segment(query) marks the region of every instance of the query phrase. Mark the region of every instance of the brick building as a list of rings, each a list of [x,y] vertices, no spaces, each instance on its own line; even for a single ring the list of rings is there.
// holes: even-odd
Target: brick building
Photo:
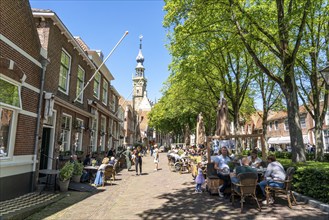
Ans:
[[[111,82],[114,78],[111,73],[105,65],[101,65],[103,61],[103,55],[101,51],[91,50],[80,37],[73,37],[57,15],[52,11],[46,10],[32,9],[42,46],[47,52],[48,56],[51,61],[47,68],[45,88],[47,97],[45,95],[43,138],[41,148],[40,169],[49,169],[54,168],[54,159],[59,155],[61,159],[67,159],[72,154],[78,154],[78,157],[82,159],[86,154],[94,154],[100,157],[104,156],[109,149],[116,146],[115,143],[119,139],[118,124],[121,120],[116,116],[118,107],[118,95],[115,89],[111,86]],[[81,93],[84,87],[86,89]]]
[[[39,105],[40,97],[43,93],[42,84],[42,78],[46,64],[45,60],[46,56],[40,45],[38,35],[34,24],[29,2],[26,0],[17,1],[7,0],[1,0],[0,5],[0,89],[0,145],[1,149],[0,156],[0,183],[1,201],[15,197],[33,190],[34,180],[34,175],[36,170],[39,139],[40,133],[38,129],[40,126],[41,109]]]

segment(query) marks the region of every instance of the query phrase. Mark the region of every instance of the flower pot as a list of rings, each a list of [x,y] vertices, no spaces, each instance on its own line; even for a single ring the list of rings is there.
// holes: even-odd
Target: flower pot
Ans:
[[[72,177],[72,181],[76,183],[80,183],[81,175],[73,175]]]
[[[63,181],[59,180],[58,182],[59,186],[61,192],[67,192],[68,191],[68,187],[70,182],[70,180]]]

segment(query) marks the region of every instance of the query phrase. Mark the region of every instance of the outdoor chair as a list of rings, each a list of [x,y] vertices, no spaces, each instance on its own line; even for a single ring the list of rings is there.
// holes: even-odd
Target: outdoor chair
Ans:
[[[289,208],[292,208],[291,197],[293,200],[293,204],[296,205],[297,203],[295,198],[292,192],[292,187],[293,175],[295,172],[295,168],[293,167],[289,167],[286,172],[286,178],[284,181],[280,181],[276,180],[278,182],[282,182],[284,183],[284,187],[283,188],[267,186],[266,187],[265,189],[266,195],[267,204],[269,204],[269,199],[272,193],[273,198],[275,198],[275,193],[279,193],[283,194],[287,196],[288,204]]]
[[[258,177],[258,173],[247,172],[249,173],[239,173],[237,177],[239,181],[238,183],[231,183],[231,194],[232,204],[234,204],[234,196],[236,195],[241,197],[240,201],[241,207],[241,214],[243,210],[243,204],[245,201],[245,197],[249,196],[253,198],[256,202],[258,206],[259,211],[261,211],[261,209],[260,205],[256,196],[256,189]]]
[[[108,165],[105,169],[102,177],[103,178],[102,181],[102,186],[104,187],[106,181],[109,180],[110,180],[110,184],[112,185],[112,180],[115,181],[115,170],[113,166]]]

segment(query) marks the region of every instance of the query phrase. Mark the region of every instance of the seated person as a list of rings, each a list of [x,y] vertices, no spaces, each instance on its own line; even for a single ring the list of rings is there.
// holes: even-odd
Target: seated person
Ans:
[[[95,186],[99,186],[102,185],[102,176],[105,174],[103,174],[105,170],[106,166],[108,166],[109,160],[108,156],[107,158],[106,156],[102,161],[102,163],[98,169],[94,183]]]
[[[240,182],[239,181],[237,177],[238,174],[243,173],[251,172],[253,173],[257,173],[257,170],[254,168],[250,166],[249,165],[250,161],[249,161],[248,157],[243,157],[241,160],[242,166],[238,166],[236,169],[235,173],[230,174],[231,178],[231,182],[236,183]]]
[[[90,154],[87,154],[85,160],[84,158],[83,165],[85,166],[89,166],[91,163]]]
[[[258,168],[260,165],[262,161],[257,155],[258,151],[255,149],[253,150],[252,151],[250,156],[248,156],[248,158],[250,162],[250,166],[256,168]]]
[[[115,162],[115,157],[111,157],[111,161],[110,159],[109,164],[110,166],[114,166],[114,165],[116,161]]]
[[[229,187],[230,183],[230,180],[228,163],[231,162],[231,158],[228,155],[228,150],[226,146],[223,146],[221,149],[221,154],[222,155],[218,156],[218,162],[214,164],[214,167],[217,172],[218,177],[223,180],[223,185],[220,186],[218,190],[219,192],[219,196],[223,198],[224,196],[224,192],[227,187]]]
[[[270,155],[267,157],[268,163],[267,169],[264,175],[264,180],[259,183],[259,185],[262,191],[264,197],[266,197],[265,187],[268,185],[272,187],[276,187],[283,188],[284,184],[285,183],[279,181],[284,181],[286,177],[286,175],[285,171],[283,167],[276,159],[275,155]],[[270,197],[269,201],[270,205],[274,203],[274,199]],[[263,201],[263,204],[267,204],[267,200]]]
[[[7,153],[5,151],[5,147],[0,147],[0,157],[6,157],[7,155]]]

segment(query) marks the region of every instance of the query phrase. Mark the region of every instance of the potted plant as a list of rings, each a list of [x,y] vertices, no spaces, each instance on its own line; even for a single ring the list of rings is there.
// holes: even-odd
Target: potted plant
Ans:
[[[72,176],[72,181],[78,183],[80,182],[80,179],[82,175],[84,166],[82,165],[84,164],[80,163],[76,162],[77,163],[72,163],[74,164],[74,168]]]
[[[60,169],[59,176],[59,183],[60,191],[64,192],[67,191],[68,191],[68,186],[74,170],[74,164],[70,162],[66,162],[64,166]]]

